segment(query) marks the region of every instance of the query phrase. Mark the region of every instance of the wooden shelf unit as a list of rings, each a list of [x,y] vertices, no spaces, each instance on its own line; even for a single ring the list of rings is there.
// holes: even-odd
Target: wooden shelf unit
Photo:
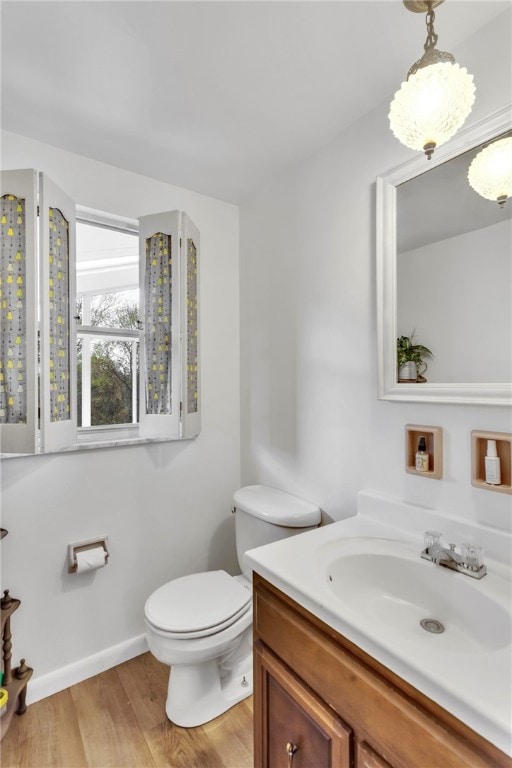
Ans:
[[[407,424],[405,427],[406,472],[420,476],[436,479],[441,479],[443,475],[443,431],[441,427]],[[424,436],[426,441],[426,449],[429,456],[429,471],[420,471],[415,469],[415,456],[418,449],[419,438]]]
[[[4,590],[4,594],[0,602],[1,612],[2,660],[3,681],[1,685],[8,693],[8,699],[0,719],[0,742],[3,738],[9,727],[14,713],[21,715],[26,712],[26,700],[27,684],[34,671],[25,664],[25,659],[21,659],[19,667],[11,669],[11,660],[12,638],[10,624],[11,617],[19,607],[21,603],[19,599],[11,597],[8,590]],[[2,527],[1,532],[2,539],[8,532]]]
[[[509,433],[474,430],[471,432],[472,446],[472,474],[471,481],[473,486],[487,490],[503,493],[512,494],[512,434]],[[496,440],[497,455],[500,459],[501,485],[492,485],[485,482],[485,459],[487,448],[487,440]]]

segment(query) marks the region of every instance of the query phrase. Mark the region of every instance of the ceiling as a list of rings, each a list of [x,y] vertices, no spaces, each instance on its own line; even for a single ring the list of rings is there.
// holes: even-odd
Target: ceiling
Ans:
[[[401,0],[340,0],[215,2],[148,0],[122,2],[67,0],[3,0],[1,7],[2,128],[104,162],[237,204],[269,177],[333,140],[344,128],[375,107],[389,100],[410,66],[422,53],[425,34],[424,15],[406,12]],[[510,0],[452,0],[435,10],[440,48],[449,51],[510,6]]]

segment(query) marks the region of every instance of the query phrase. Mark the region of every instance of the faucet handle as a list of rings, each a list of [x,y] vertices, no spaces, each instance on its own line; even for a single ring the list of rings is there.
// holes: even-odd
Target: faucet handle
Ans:
[[[462,555],[465,566],[471,570],[478,571],[483,565],[483,558],[484,548],[478,545],[469,543],[463,543],[461,546]]]
[[[442,533],[435,531],[426,531],[424,534],[424,545],[427,550],[431,547],[440,547],[441,545]]]

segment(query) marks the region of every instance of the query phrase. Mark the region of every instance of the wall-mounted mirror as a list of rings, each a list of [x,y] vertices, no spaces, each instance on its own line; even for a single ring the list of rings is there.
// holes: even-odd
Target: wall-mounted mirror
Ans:
[[[508,200],[503,207],[480,196],[468,185],[467,174],[469,166],[483,145],[510,131],[512,126],[512,110],[507,108],[457,135],[452,141],[436,150],[430,163],[422,155],[377,179],[377,265],[378,393],[380,399],[411,401],[511,405],[512,400],[512,200]],[[397,337],[413,335],[413,343],[425,346],[434,354],[426,357],[427,369],[416,381],[405,382],[398,376]]]

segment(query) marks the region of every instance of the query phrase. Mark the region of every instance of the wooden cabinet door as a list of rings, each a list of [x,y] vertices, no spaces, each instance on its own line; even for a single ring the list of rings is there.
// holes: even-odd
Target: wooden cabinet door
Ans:
[[[356,749],[357,759],[356,764],[358,768],[392,768],[388,762],[381,757],[365,742],[359,742]]]
[[[256,743],[260,742],[261,748],[255,751],[255,768],[351,768],[351,732],[338,715],[307,687],[262,644],[255,649],[255,671],[261,693],[259,697],[260,705],[255,713],[255,723]]]

